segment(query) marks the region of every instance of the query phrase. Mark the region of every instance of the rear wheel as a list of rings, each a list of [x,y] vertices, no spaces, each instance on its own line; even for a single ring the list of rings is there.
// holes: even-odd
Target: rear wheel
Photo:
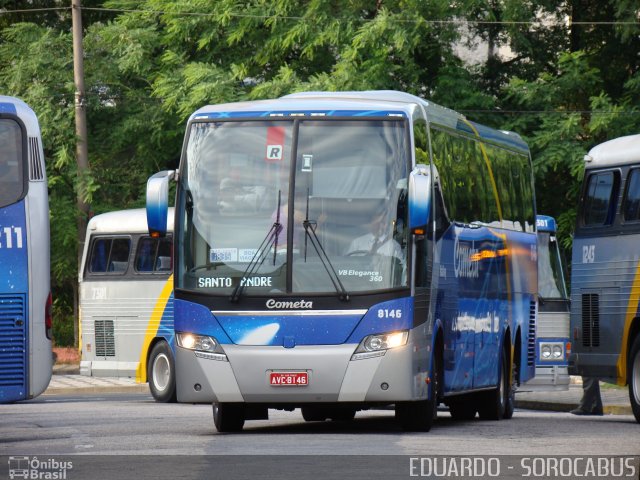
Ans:
[[[244,425],[245,419],[244,405],[240,403],[213,403],[213,416],[216,429],[220,432],[234,432],[241,431]]]
[[[499,380],[497,388],[483,394],[480,401],[478,411],[481,419],[488,420],[499,420],[505,417],[505,413],[509,400],[510,392],[509,377],[511,370],[510,365],[507,360],[507,355],[503,350],[499,370]]]
[[[637,335],[630,351],[628,373],[629,396],[633,413],[638,423],[640,423],[640,335]]]
[[[473,395],[465,395],[461,397],[466,400],[461,400],[453,401],[449,403],[449,409],[451,417],[455,420],[471,420],[475,418],[477,410],[475,403],[475,394]]]
[[[176,401],[176,395],[175,372],[173,356],[171,349],[165,341],[160,341],[152,348],[147,367],[147,372],[149,383],[150,392],[156,401],[165,403]]]

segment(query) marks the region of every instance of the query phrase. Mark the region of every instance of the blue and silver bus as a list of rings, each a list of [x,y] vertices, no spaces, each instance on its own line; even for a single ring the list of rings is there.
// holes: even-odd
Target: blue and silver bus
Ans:
[[[631,135],[607,141],[592,148],[585,157],[585,176],[578,212],[572,255],[571,311],[572,351],[569,364],[571,374],[599,378],[604,381],[622,386],[628,385],[631,405],[636,419],[640,423],[640,249],[639,245],[640,237],[640,135]]]
[[[43,392],[49,384],[52,371],[52,327],[51,312],[48,193],[43,150],[38,120],[31,108],[19,99],[0,95],[0,212],[0,403],[4,403],[33,398]]]
[[[391,91],[330,93],[299,93],[278,99],[207,106],[193,113],[188,123],[179,172],[159,172],[147,184],[147,219],[152,234],[163,235],[167,230],[168,181],[177,179],[174,239],[174,317],[176,337],[176,385],[178,402],[213,402],[214,424],[219,431],[241,430],[246,420],[268,418],[268,409],[301,409],[304,420],[350,420],[358,410],[393,404],[398,422],[407,430],[430,430],[439,402],[448,405],[453,418],[511,418],[515,386],[534,376],[537,299],[537,251],[533,178],[528,145],[517,135],[473,123],[458,113],[406,93]]]
[[[570,379],[568,372],[568,356],[571,350],[571,344],[569,340],[569,319],[570,303],[565,281],[564,270],[564,264],[556,235],[557,229],[556,222],[553,217],[538,214],[537,219],[538,247],[538,310],[536,340],[536,365],[535,376],[521,389],[529,391],[565,390],[569,389]]]

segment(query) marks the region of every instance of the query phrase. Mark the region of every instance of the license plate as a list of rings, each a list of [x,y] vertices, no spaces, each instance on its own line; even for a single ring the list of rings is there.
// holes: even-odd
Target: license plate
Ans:
[[[307,386],[309,382],[308,372],[270,372],[269,379],[270,385],[275,386]]]

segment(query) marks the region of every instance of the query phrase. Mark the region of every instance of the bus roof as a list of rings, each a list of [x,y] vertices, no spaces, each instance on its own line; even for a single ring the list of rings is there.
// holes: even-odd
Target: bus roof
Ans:
[[[191,115],[190,120],[210,118],[212,119],[261,117],[270,118],[304,114],[328,116],[334,115],[367,116],[399,114],[411,119],[415,108],[423,108],[430,122],[454,130],[461,131],[468,135],[479,136],[487,140],[524,151],[528,153],[528,146],[517,133],[494,129],[469,121],[460,113],[408,93],[390,90],[375,91],[309,92],[294,93],[277,99],[250,101],[204,106]]]
[[[144,233],[148,232],[146,211],[143,207],[139,209],[134,209],[115,211],[105,213],[97,215],[91,218],[87,226],[87,234],[93,234],[108,233],[112,234],[123,233]],[[173,231],[174,215],[174,208],[170,206],[168,218],[168,231]]]
[[[0,114],[9,114],[17,116],[24,124],[27,130],[27,134],[31,136],[39,136],[40,132],[37,117],[34,111],[23,101],[15,97],[0,95]]]
[[[593,147],[585,157],[586,168],[591,168],[609,166],[640,162],[640,134],[620,137],[610,140]]]

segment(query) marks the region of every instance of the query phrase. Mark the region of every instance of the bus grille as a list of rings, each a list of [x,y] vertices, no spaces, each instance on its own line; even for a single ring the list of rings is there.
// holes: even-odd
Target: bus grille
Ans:
[[[598,347],[600,344],[600,329],[599,306],[599,294],[582,294],[582,345],[588,347]]]
[[[95,329],[95,342],[96,348],[95,353],[97,357],[115,357],[114,320],[96,320],[94,325]]]
[[[30,180],[44,180],[43,168],[41,160],[40,151],[37,137],[29,137],[29,148],[30,170]]]
[[[26,332],[25,299],[22,295],[0,295],[0,387],[24,387],[26,376],[26,355],[25,344]]]
[[[537,309],[537,305],[535,301],[530,301],[530,314],[528,330],[527,351],[527,366],[535,366],[536,339],[536,327]]]

